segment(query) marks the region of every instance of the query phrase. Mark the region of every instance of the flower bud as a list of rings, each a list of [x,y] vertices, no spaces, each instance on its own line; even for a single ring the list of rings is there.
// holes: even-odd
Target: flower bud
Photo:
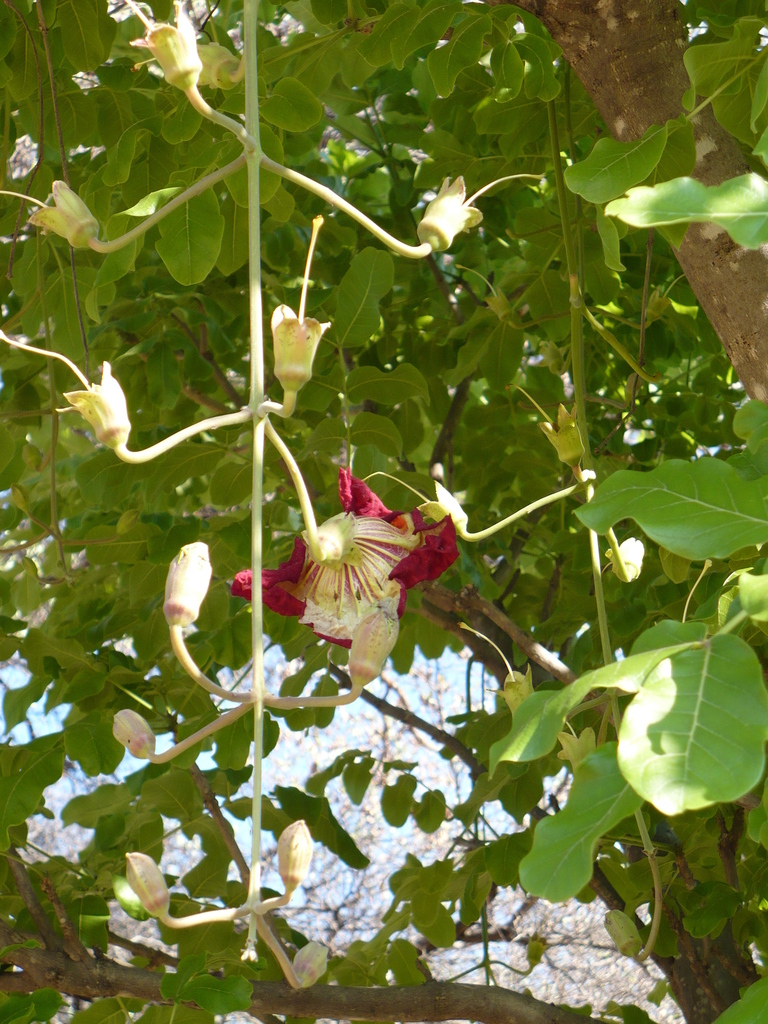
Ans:
[[[361,621],[352,639],[348,667],[349,676],[354,686],[364,686],[378,677],[397,640],[399,631],[399,622],[397,616],[378,609]]]
[[[88,247],[90,240],[98,236],[99,223],[85,204],[73,190],[63,181],[55,181],[52,187],[54,207],[39,208],[29,218],[30,223],[65,238],[74,247]]]
[[[291,893],[304,881],[308,873],[313,851],[312,837],[304,820],[298,820],[287,826],[282,832],[278,841],[278,867],[279,873],[287,892]]]
[[[554,342],[547,340],[539,341],[539,353],[542,358],[542,365],[546,366],[554,375],[559,376],[564,372],[565,364],[562,352]]]
[[[165,596],[163,611],[169,626],[188,626],[195,622],[199,614],[202,602],[206,596],[212,573],[207,545],[201,541],[183,546],[170,565],[166,582]]]
[[[478,225],[482,220],[482,213],[476,208],[466,205],[466,191],[464,179],[460,176],[450,185],[450,178],[445,178],[438,194],[427,206],[423,217],[417,228],[418,237],[422,243],[428,243],[434,251],[444,251],[450,247],[456,235]]]
[[[298,951],[294,959],[293,968],[302,988],[308,988],[316,983],[326,970],[328,950],[315,941],[311,941]]]
[[[197,52],[203,67],[198,80],[198,86],[209,86],[220,89],[232,89],[237,83],[237,78],[240,66],[240,59],[224,47],[216,43],[198,45]]]
[[[322,323],[312,318],[306,318],[301,322],[291,308],[286,305],[280,305],[274,310],[271,321],[274,359],[274,372],[285,392],[296,392],[311,379],[313,362],[320,340],[327,329],[331,326],[330,322]]]
[[[102,380],[100,385],[94,384],[88,390],[64,393],[66,400],[92,425],[97,440],[113,449],[125,444],[132,426],[128,417],[126,398],[117,380],[112,376],[110,363],[104,361],[102,369]]]
[[[557,427],[550,423],[539,423],[539,427],[556,450],[560,461],[572,467],[578,466],[584,454],[585,450],[576,419],[576,408],[570,414],[561,403],[558,409]]]
[[[527,949],[527,957],[529,964],[531,970],[540,963],[543,956],[547,949],[547,945],[545,941],[536,935],[534,935],[528,940]]]
[[[437,500],[424,503],[418,507],[419,511],[437,521],[449,516],[452,520],[460,537],[465,535],[468,522],[468,515],[454,496],[443,486],[435,480],[435,485]]]
[[[630,957],[637,956],[640,952],[643,944],[636,926],[630,917],[622,911],[616,910],[611,910],[606,913],[604,921],[606,930],[620,953],[625,956]]]
[[[569,732],[562,731],[556,735],[561,744],[562,749],[558,752],[558,759],[570,761],[572,768],[575,770],[588,754],[596,749],[596,740],[594,730],[590,727],[586,727],[578,737]]]
[[[317,531],[320,559],[323,563],[332,563],[337,562],[350,552],[353,546],[355,527],[354,518],[346,513],[342,513],[327,520],[319,526]]]
[[[148,724],[142,716],[130,709],[124,709],[114,714],[113,727],[113,735],[134,757],[145,759],[155,752],[156,746],[156,738]]]
[[[514,670],[508,674],[505,680],[502,695],[512,715],[523,702],[533,692],[531,667],[530,663],[525,674]]]
[[[194,26],[184,11],[181,3],[177,3],[176,26],[164,23],[151,25],[146,34],[144,41],[140,41],[135,45],[145,45],[159,64],[168,83],[182,90],[186,90],[196,85],[203,68],[202,62],[198,53]]]
[[[625,540],[619,545],[619,549],[624,567],[613,561],[613,551],[609,548],[605,555],[611,563],[612,572],[624,582],[633,582],[641,575],[644,552],[644,545],[639,539],[631,537]]]
[[[152,916],[162,916],[167,913],[170,903],[170,895],[162,873],[153,859],[144,853],[127,853],[126,858],[126,878],[131,888],[139,899],[145,910]]]

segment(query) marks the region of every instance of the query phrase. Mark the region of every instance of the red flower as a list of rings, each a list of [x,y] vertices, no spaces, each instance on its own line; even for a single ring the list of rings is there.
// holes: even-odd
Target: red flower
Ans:
[[[319,528],[321,546],[329,554],[323,563],[313,559],[304,540],[296,537],[291,558],[274,570],[262,570],[262,591],[264,604],[279,614],[297,617],[320,637],[348,648],[360,623],[378,608],[393,618],[401,617],[405,608],[407,590],[420,582],[438,578],[458,557],[454,524],[449,516],[434,525],[427,524],[418,510],[407,513],[390,511],[364,482],[342,468],[339,472],[339,492],[344,512],[330,519]],[[232,594],[251,600],[252,574],[249,569],[238,573],[232,586]]]

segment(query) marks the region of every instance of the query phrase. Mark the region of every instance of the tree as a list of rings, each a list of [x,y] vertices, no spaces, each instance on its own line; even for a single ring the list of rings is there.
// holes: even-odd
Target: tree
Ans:
[[[624,955],[656,963],[689,1024],[744,1024],[765,1015],[767,813],[763,792],[768,716],[766,665],[768,498],[765,324],[767,68],[759,0],[714,0],[709,6],[558,0],[505,4],[320,2],[279,6],[247,0],[172,14],[166,0],[141,9],[88,0],[26,6],[7,0],[0,11],[4,104],[2,229],[9,261],[2,287],[0,659],[29,675],[3,697],[6,730],[23,723],[36,700],[66,710],[62,731],[0,747],[1,1013],[9,1020],[50,1020],[64,996],[92,1002],[77,1024],[133,1013],[148,1023],[212,1020],[212,1013],[366,1020],[507,1020],[574,1024],[585,1016],[503,988],[430,981],[427,951],[463,943],[501,889],[519,885],[534,898],[602,900],[610,933]],[[311,840],[360,871],[367,861],[324,794],[334,777],[360,796],[371,783],[371,755],[358,749],[262,795],[260,767],[282,730],[318,730],[355,711],[357,698],[429,735],[473,782],[470,799],[451,809],[437,790],[415,797],[421,766],[391,761],[380,801],[387,827],[464,828],[474,838],[465,853],[426,864],[409,855],[391,867],[392,908],[373,941],[355,943],[322,974],[323,954],[279,915],[306,872]],[[436,725],[382,698],[375,682],[388,661],[407,674],[418,648],[429,657],[467,646],[499,684],[493,705]],[[27,818],[47,814],[45,791],[75,764],[93,781],[60,814],[94,833],[74,858],[41,855],[29,846]],[[163,876],[158,866],[173,820],[204,854],[182,880]],[[107,926],[117,904],[139,920],[151,913],[174,954],[156,953]],[[302,665],[275,693],[264,693],[264,637]],[[261,889],[261,831],[278,835],[283,893]],[[544,780],[569,765],[568,799],[543,808]],[[491,840],[472,828],[499,803],[506,829]],[[236,843],[234,819],[254,821],[251,856]],[[113,781],[126,747],[148,764]],[[611,1018],[645,1019],[631,1006]]]

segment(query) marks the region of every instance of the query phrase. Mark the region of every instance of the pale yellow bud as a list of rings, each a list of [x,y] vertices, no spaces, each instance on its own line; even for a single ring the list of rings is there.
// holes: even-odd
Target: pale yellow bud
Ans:
[[[92,385],[88,390],[64,393],[66,400],[92,425],[97,440],[111,448],[115,448],[126,443],[132,426],[128,417],[126,398],[117,380],[112,376],[110,363],[104,361],[102,371],[102,380],[100,385]]]
[[[562,760],[569,760],[574,771],[588,754],[596,749],[596,740],[594,730],[590,727],[586,727],[578,737],[569,732],[560,732],[557,737],[562,747],[557,756]]]
[[[424,503],[418,507],[420,512],[437,521],[449,516],[452,520],[459,535],[464,537],[468,521],[468,515],[454,496],[443,486],[435,480],[435,485],[437,500]]]
[[[529,663],[525,674],[514,670],[509,673],[505,680],[502,695],[512,715],[523,702],[533,691],[531,667]]]
[[[380,608],[362,620],[352,639],[348,668],[348,672],[353,685],[363,686],[377,678],[380,674],[397,640],[399,631],[398,617]]]
[[[296,953],[293,964],[294,971],[302,988],[308,988],[316,983],[326,970],[328,950],[315,941],[311,941]]]
[[[241,60],[224,47],[216,43],[198,45],[197,52],[202,64],[202,70],[198,82],[198,86],[208,86],[225,90],[233,88],[237,83]]]
[[[561,403],[558,410],[558,416],[557,427],[550,423],[539,423],[539,427],[556,450],[560,461],[574,468],[580,463],[585,451],[584,445],[576,419],[576,408],[570,414]]]
[[[176,27],[165,23],[151,25],[146,34],[144,42],[161,68],[168,83],[182,90],[186,90],[196,85],[203,67],[197,48],[195,28],[179,3],[177,3]]]
[[[634,923],[628,915],[618,910],[609,910],[605,916],[604,923],[607,932],[621,954],[628,957],[638,956],[642,948],[642,940]]]
[[[619,546],[623,567],[613,559],[613,552],[610,548],[606,552],[606,557],[611,563],[612,572],[623,582],[633,582],[641,575],[644,553],[644,545],[639,539],[631,537],[623,541]]]
[[[463,177],[459,176],[451,185],[449,178],[445,178],[438,194],[427,206],[423,217],[417,228],[418,237],[422,243],[428,243],[434,251],[444,251],[450,247],[456,235],[478,225],[482,220],[482,213],[476,208],[466,205],[466,189]]]
[[[354,543],[355,525],[354,518],[346,513],[342,513],[327,520],[319,526],[317,531],[320,561],[324,563],[332,563],[337,562],[350,552]]]
[[[202,542],[196,542],[183,547],[170,565],[167,577],[163,610],[169,626],[188,626],[195,622],[199,614],[202,602],[206,596],[212,573],[207,545]]]
[[[113,735],[134,757],[145,759],[155,752],[156,746],[156,737],[143,717],[131,709],[124,709],[114,714],[113,725]]]
[[[281,304],[274,310],[271,321],[271,328],[273,340],[274,372],[285,392],[296,392],[311,379],[314,358],[321,339],[326,330],[331,326],[330,322],[322,323],[312,318],[299,319],[290,307]]]
[[[90,240],[98,236],[99,223],[85,204],[73,190],[63,181],[54,181],[52,188],[55,207],[38,208],[29,218],[30,223],[65,238],[74,247],[88,247]]]
[[[126,878],[131,888],[139,899],[145,910],[152,916],[162,916],[167,913],[170,903],[170,895],[164,878],[158,866],[152,858],[142,853],[127,853],[126,858]]]
[[[278,841],[278,867],[279,873],[287,892],[291,893],[304,881],[308,873],[313,851],[312,838],[306,824],[302,819],[289,824],[282,832]]]

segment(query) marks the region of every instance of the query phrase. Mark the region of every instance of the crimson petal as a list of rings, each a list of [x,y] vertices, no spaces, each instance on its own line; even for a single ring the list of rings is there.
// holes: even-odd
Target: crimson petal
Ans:
[[[424,544],[408,554],[389,574],[389,578],[398,581],[406,588],[410,588],[421,582],[438,578],[458,557],[455,527],[450,517],[446,517],[429,532],[424,531]]]
[[[390,511],[376,494],[369,488],[365,482],[353,476],[350,471],[342,467],[339,471],[339,492],[343,510],[347,513],[351,512],[359,516],[380,518],[389,523],[402,513]]]

